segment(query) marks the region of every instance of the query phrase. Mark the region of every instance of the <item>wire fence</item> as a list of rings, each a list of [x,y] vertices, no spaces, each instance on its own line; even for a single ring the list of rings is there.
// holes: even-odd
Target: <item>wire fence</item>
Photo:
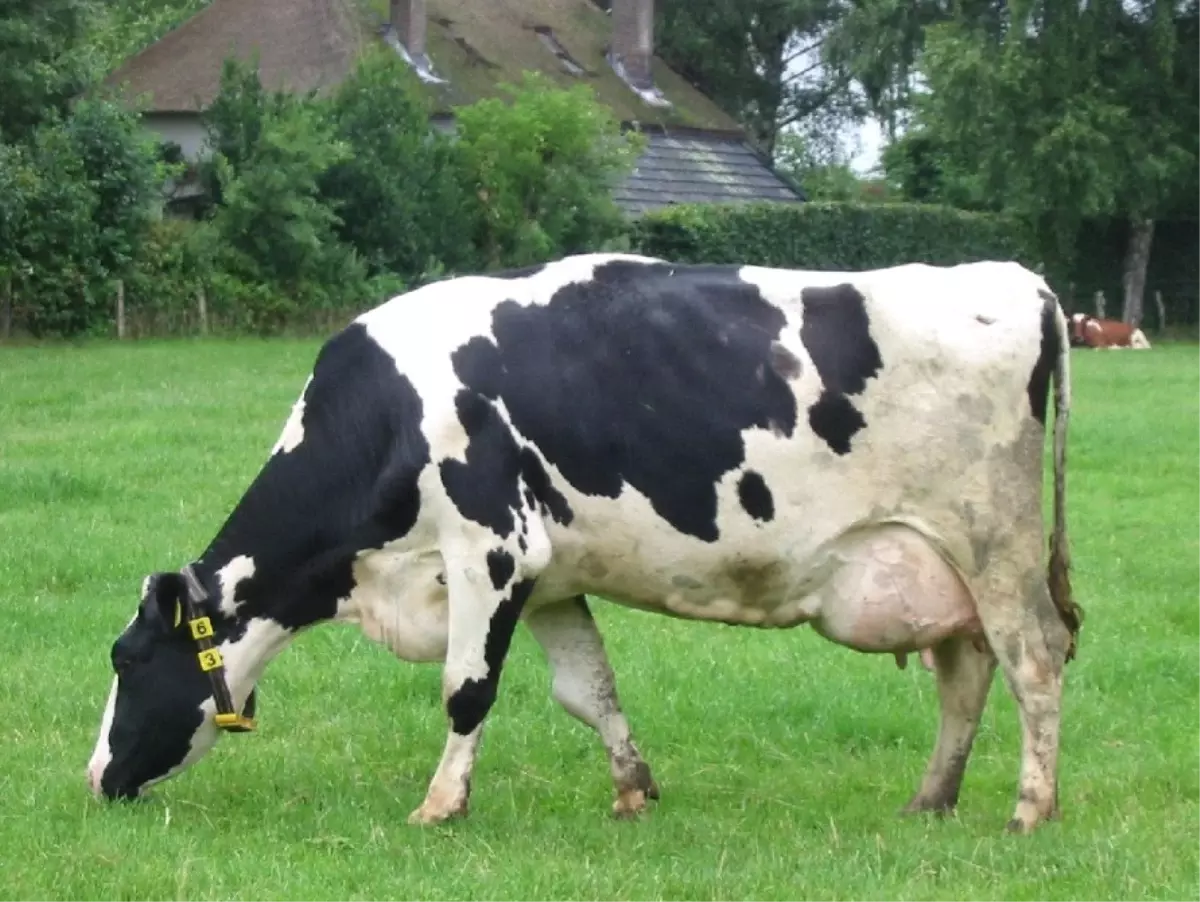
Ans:
[[[1149,331],[1160,332],[1168,330],[1200,330],[1200,281],[1153,281],[1147,283],[1142,308],[1141,328]],[[1121,319],[1124,302],[1124,290],[1119,283],[1099,285],[1069,285],[1062,298],[1063,306],[1068,313],[1090,313],[1102,318]]]
[[[245,329],[245,319],[229,309],[211,309],[202,290],[197,290],[193,301],[187,307],[165,309],[145,308],[137,302],[127,305],[124,283],[115,282],[113,293],[113,334],[119,338],[234,332]],[[1140,326],[1148,332],[1200,338],[1200,281],[1166,281],[1147,283]],[[1110,319],[1122,319],[1124,294],[1121,284],[1086,285],[1070,284],[1057,295],[1067,313],[1087,313]],[[0,342],[5,342],[25,332],[23,318],[26,311],[9,282],[0,282]],[[288,331],[305,334],[331,330],[361,310],[356,308],[351,311],[298,311],[289,316]]]

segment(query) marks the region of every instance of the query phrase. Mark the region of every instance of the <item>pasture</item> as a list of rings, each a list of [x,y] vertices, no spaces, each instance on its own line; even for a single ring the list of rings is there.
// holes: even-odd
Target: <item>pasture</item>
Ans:
[[[437,667],[402,664],[350,627],[324,626],[302,637],[269,668],[259,690],[259,733],[225,737],[207,759],[136,804],[106,806],[91,799],[83,777],[109,684],[109,645],[133,613],[143,574],[182,565],[202,550],[267,454],[310,368],[316,341],[244,339],[0,348],[0,898],[354,899],[358,898],[783,899],[812,898],[1181,899],[1198,897],[1198,356],[1195,344],[1163,345],[1150,352],[1075,352],[1068,495],[1076,594],[1086,611],[1079,658],[1068,666],[1060,773],[1063,818],[1024,838],[1003,833],[1016,795],[1019,733],[1014,703],[997,677],[954,818],[897,818],[918,783],[936,732],[934,679],[913,660],[900,672],[890,656],[864,656],[833,646],[806,629],[772,632],[679,622],[596,603],[626,711],[664,799],[637,823],[610,821],[611,784],[600,741],[550,700],[548,673],[538,648],[519,630],[485,734],[467,821],[428,830],[405,825],[405,816],[420,802],[445,738]]]

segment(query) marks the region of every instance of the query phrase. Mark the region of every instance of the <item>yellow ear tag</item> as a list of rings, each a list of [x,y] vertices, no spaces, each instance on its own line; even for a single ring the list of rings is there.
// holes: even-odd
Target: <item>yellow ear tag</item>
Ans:
[[[191,633],[193,639],[198,640],[213,637],[213,630],[210,618],[206,616],[192,620],[188,620]]]
[[[198,657],[201,669],[206,672],[223,666],[223,658],[219,649],[214,647],[198,653]]]
[[[176,628],[180,626],[182,622],[182,608],[181,603],[177,601],[175,609],[174,626]]]

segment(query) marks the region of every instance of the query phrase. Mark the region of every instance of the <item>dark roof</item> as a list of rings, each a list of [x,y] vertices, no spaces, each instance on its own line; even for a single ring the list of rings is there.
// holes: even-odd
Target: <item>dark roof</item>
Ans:
[[[647,145],[634,171],[614,192],[614,199],[628,215],[637,216],[654,209],[673,204],[719,202],[756,201],[801,202],[804,198],[791,186],[737,133],[708,133],[693,130],[673,131],[669,129],[650,131],[646,134]]]
[[[356,0],[213,0],[205,8],[125,62],[105,79],[107,84],[121,86],[131,100],[145,99],[150,112],[198,112],[208,106],[218,93],[223,60],[231,54],[246,60],[257,51],[262,82],[267,89],[300,92],[329,90],[348,75],[363,45],[364,33]]]

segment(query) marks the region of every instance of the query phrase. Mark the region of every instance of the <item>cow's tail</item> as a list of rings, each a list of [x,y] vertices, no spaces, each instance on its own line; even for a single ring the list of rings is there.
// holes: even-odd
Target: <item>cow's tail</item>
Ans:
[[[1083,610],[1073,599],[1070,578],[1070,552],[1066,524],[1066,479],[1067,437],[1071,400],[1069,323],[1056,298],[1053,302],[1053,314],[1056,320],[1058,337],[1053,376],[1055,412],[1053,427],[1053,523],[1049,544],[1048,586],[1053,602],[1070,635],[1066,658],[1068,662],[1075,657],[1078,635],[1083,617]]]

